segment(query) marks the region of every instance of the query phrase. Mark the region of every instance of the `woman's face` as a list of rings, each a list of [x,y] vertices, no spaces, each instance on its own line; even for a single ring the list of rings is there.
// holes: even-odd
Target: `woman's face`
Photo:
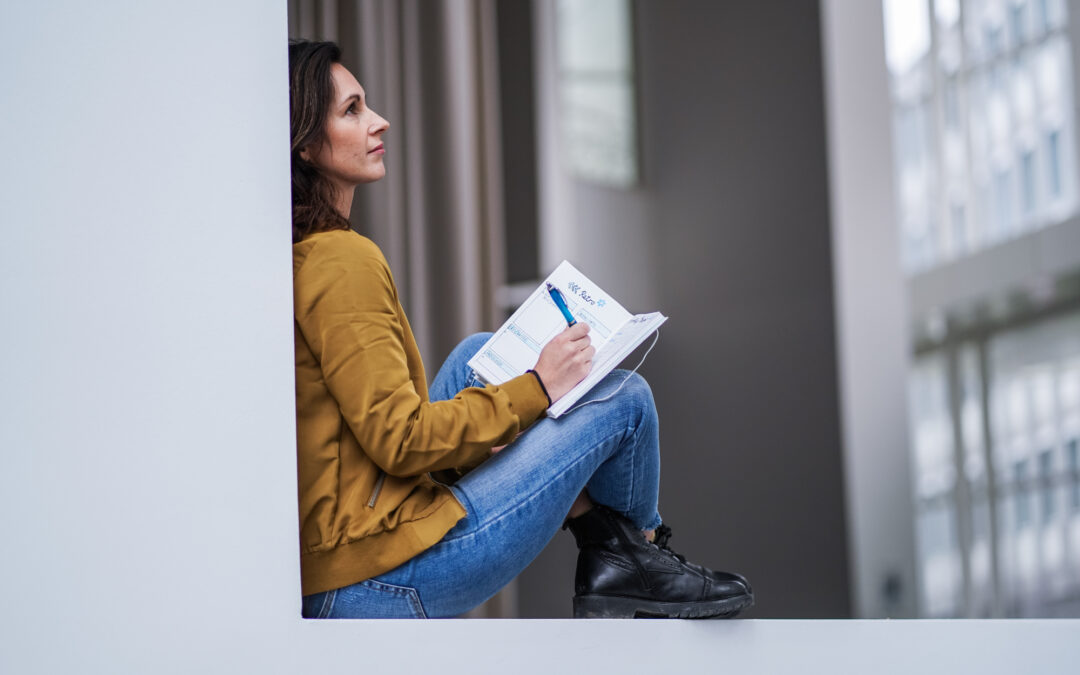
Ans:
[[[381,138],[389,127],[389,123],[366,105],[364,91],[353,75],[342,65],[336,63],[331,66],[335,95],[326,122],[324,143],[318,148],[305,147],[300,154],[303,159],[309,162],[341,189],[350,189],[360,184],[380,180],[385,174],[383,159],[385,152]]]

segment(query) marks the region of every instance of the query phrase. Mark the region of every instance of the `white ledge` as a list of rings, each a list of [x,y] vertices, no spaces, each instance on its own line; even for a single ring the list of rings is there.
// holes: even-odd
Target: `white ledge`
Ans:
[[[750,620],[716,621],[515,620],[367,621],[308,622],[307,630],[321,633],[343,653],[364,654],[353,663],[367,672],[439,672],[596,673],[887,673],[1036,673],[1080,673],[1080,620],[1025,620]],[[405,633],[417,648],[410,654],[373,653],[372,646],[381,644],[384,638],[400,641]]]

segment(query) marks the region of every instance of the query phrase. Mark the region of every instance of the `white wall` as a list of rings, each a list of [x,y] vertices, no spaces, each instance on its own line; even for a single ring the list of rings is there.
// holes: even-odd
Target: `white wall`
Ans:
[[[215,662],[224,670],[261,672],[287,654],[280,640],[263,641],[294,626],[299,604],[296,506],[288,154],[287,52],[284,3],[173,0],[162,2],[25,2],[0,4],[0,148],[0,213],[3,220],[0,360],[0,449],[0,527],[3,543],[0,672],[194,672],[196,663]]]

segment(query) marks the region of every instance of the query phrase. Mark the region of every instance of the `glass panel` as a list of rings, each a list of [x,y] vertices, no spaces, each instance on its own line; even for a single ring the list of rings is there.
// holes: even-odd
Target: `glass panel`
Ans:
[[[945,94],[945,121],[947,126],[952,130],[958,129],[960,124],[959,103],[959,84],[955,79],[951,79],[946,83]]]
[[[950,504],[931,508],[919,514],[917,530],[922,574],[922,602],[927,616],[934,617],[955,616],[959,609],[961,588],[961,578],[957,539],[954,525],[955,519],[954,506]]]
[[[1080,449],[1078,449],[1078,440],[1074,438],[1070,440],[1067,446],[1067,460],[1069,468],[1070,506],[1074,512],[1080,511]]]
[[[994,217],[995,227],[992,233],[994,240],[1003,239],[1011,231],[1012,217],[1012,202],[1010,172],[1007,168],[996,171],[994,178]]]
[[[625,0],[559,0],[556,9],[559,86],[562,99],[566,142],[565,155],[575,176],[616,187],[628,187],[636,184],[638,177],[637,144],[630,4]]]
[[[966,250],[968,246],[968,239],[964,205],[958,204],[953,204],[950,209],[950,217],[952,226],[953,240],[953,249],[956,255],[962,255]]]
[[[944,358],[932,357],[920,361],[914,367],[910,381],[910,405],[914,443],[914,466],[917,497],[921,500],[929,500],[952,492],[955,485],[955,463],[953,457],[952,424],[948,406]]]
[[[962,588],[961,561],[956,526],[956,510],[955,499],[956,475],[953,448],[952,418],[949,411],[945,360],[938,355],[916,360],[909,381],[910,408],[914,443],[913,463],[915,478],[918,558],[921,571],[921,596],[924,609],[929,616],[954,616],[959,611]]]
[[[1013,484],[1015,515],[1014,523],[1017,531],[1023,530],[1031,524],[1030,501],[1030,488],[1028,480],[1028,463],[1026,459],[1014,463],[1013,478]]]
[[[1060,148],[1060,132],[1053,130],[1048,133],[1047,137],[1049,181],[1048,179],[1049,194],[1053,197],[1060,197],[1062,190],[1061,171]]]
[[[978,367],[978,357],[976,349],[972,347],[964,347],[959,353],[959,366],[961,433],[965,445],[963,454],[966,478],[972,483],[972,494],[986,487],[986,471],[983,446],[983,436],[981,412],[981,385]]]
[[[937,251],[932,231],[932,206],[929,196],[928,186],[934,180],[932,134],[930,109],[925,102],[898,109],[894,122],[895,145],[897,152],[898,205],[900,221],[905,243],[905,263],[912,268],[922,268],[930,266],[934,261]]]
[[[1024,214],[1029,215],[1035,210],[1035,168],[1034,153],[1030,151],[1026,151],[1022,153],[1021,162],[1022,207]]]
[[[1050,27],[1049,12],[1049,4],[1048,0],[1036,0],[1035,18],[1036,24],[1036,28],[1040,33],[1044,32]]]
[[[930,46],[930,36],[928,6],[927,2],[913,2],[909,0],[883,0],[886,44],[886,56],[889,69],[895,74],[905,74],[928,54]]]
[[[972,503],[972,514],[973,536],[970,554],[970,571],[972,599],[972,617],[987,617],[992,615],[994,595],[990,539],[990,513],[989,504],[985,492],[979,492],[974,495]]]
[[[935,16],[939,24],[943,28],[950,28],[957,25],[960,17],[960,5],[959,0],[936,0],[934,3]]]
[[[1052,481],[1054,477],[1052,450],[1048,449],[1039,453],[1039,489],[1041,508],[1041,519],[1044,524],[1049,523],[1054,517],[1055,496]]]
[[[633,89],[628,81],[566,81],[562,89],[565,105],[565,125],[568,136],[573,139],[569,149],[571,163],[576,175],[608,185],[629,186],[636,181],[635,133],[633,113]]]

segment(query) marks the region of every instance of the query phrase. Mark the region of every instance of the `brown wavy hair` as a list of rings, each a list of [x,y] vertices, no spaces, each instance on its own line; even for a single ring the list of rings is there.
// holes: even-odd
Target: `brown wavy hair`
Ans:
[[[299,153],[306,147],[319,148],[325,140],[325,124],[336,93],[330,69],[333,63],[340,63],[341,51],[336,43],[294,40],[289,43],[292,205],[292,230],[294,243],[315,232],[344,229],[350,229],[350,222],[335,209],[335,187],[316,167],[302,158]]]

